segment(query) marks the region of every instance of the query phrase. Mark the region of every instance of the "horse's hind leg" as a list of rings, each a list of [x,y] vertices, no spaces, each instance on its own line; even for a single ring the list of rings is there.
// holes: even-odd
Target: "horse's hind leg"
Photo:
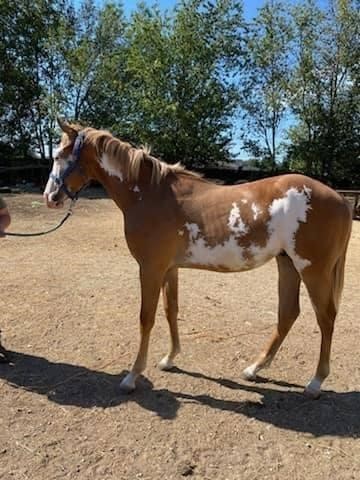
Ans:
[[[258,357],[257,360],[243,371],[244,378],[248,380],[254,380],[258,371],[270,365],[272,360],[298,316],[300,311],[299,306],[299,301],[300,277],[291,260],[287,255],[280,255],[275,259],[277,260],[279,276],[278,287],[279,298],[278,317],[278,323],[267,346]]]
[[[332,338],[335,320],[338,308],[338,298],[336,298],[336,290],[334,289],[335,273],[316,275],[312,275],[309,271],[303,278],[313,305],[321,332],[321,346],[319,359],[315,376],[311,380],[304,391],[308,395],[315,398],[320,395],[321,387],[323,382],[329,374],[330,370],[330,355]]]
[[[170,370],[174,365],[173,361],[175,357],[180,351],[180,345],[177,321],[178,309],[178,270],[174,268],[167,272],[162,289],[163,295],[164,310],[168,321],[170,333],[170,338],[171,340],[169,353],[163,357],[159,364],[159,368],[163,370]]]

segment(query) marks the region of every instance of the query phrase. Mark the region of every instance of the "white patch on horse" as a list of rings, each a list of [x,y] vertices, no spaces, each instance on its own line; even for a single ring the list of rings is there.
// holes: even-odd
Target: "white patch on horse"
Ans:
[[[266,244],[263,248],[255,243],[250,244],[249,251],[252,257],[252,263],[253,267],[260,266],[273,257],[277,255],[284,249],[293,261],[296,269],[300,272],[312,263],[307,259],[301,258],[296,252],[295,248],[296,242],[295,236],[300,226],[300,222],[306,222],[307,216],[307,212],[311,207],[310,203],[311,189],[306,187],[302,190],[298,190],[292,186],[286,193],[284,197],[273,200],[268,208],[270,215],[270,219],[267,226],[269,236]]]
[[[58,185],[52,177],[60,178],[63,173],[66,169],[70,162],[70,160],[66,159],[60,159],[58,160],[54,160],[52,169],[47,183],[44,191],[44,195],[49,195],[54,192],[58,189]],[[68,157],[71,158],[72,156]],[[55,155],[54,158],[56,158]]]
[[[243,250],[239,245],[235,236],[231,235],[227,241],[212,247],[207,244],[206,240],[202,237],[190,240],[190,244],[187,253],[187,257],[191,264],[207,266],[222,267],[235,271],[246,268],[246,262],[243,256]]]
[[[311,209],[310,198],[311,200],[311,189],[304,186],[303,190],[299,190],[293,187],[288,190],[284,197],[274,200],[269,207],[269,211],[271,218],[268,224],[268,230],[270,234],[270,242],[272,237],[276,236],[281,238],[282,242],[281,248],[285,250],[292,260],[296,269],[300,272],[312,263],[309,260],[301,257],[296,253],[296,233],[300,226],[300,222],[306,223],[308,210]]]
[[[247,233],[249,229],[241,219],[240,210],[237,204],[233,202],[232,207],[232,208],[230,212],[228,221],[228,225],[230,229],[234,234],[239,236]]]
[[[248,200],[247,199],[243,199],[240,201],[244,204],[247,204],[248,202]]]
[[[114,166],[112,162],[110,160],[108,155],[104,153],[103,153],[100,159],[100,165],[110,176],[114,176],[119,178],[122,182],[123,180],[123,175],[118,166]]]
[[[140,187],[139,189],[138,185],[135,185],[133,189],[134,192],[140,192]]]
[[[256,204],[252,203],[251,208],[253,212],[253,217],[255,221],[262,212],[258,206]]]
[[[303,189],[306,194],[309,198],[309,199],[311,198],[311,194],[312,192],[311,188],[306,186],[307,185],[303,185]]]
[[[190,264],[207,266],[222,267],[230,269],[234,271],[244,269],[245,265],[245,261],[243,255],[243,249],[239,246],[235,235],[231,235],[229,239],[220,244],[213,246],[208,245],[206,239],[202,236],[201,231],[198,225],[194,223],[186,223],[185,226],[189,233],[189,244],[186,256],[187,260]]]
[[[184,231],[182,230],[178,230],[178,234],[179,236],[183,236],[184,235]]]
[[[249,226],[245,225],[240,216],[240,210],[237,204],[233,202],[228,221],[228,227],[232,233],[227,240],[214,246],[210,246],[202,234],[198,225],[188,223],[184,225],[189,232],[189,246],[187,252],[187,261],[191,264],[198,265],[223,267],[233,271],[246,270],[244,269],[259,267],[278,254],[284,249],[293,261],[296,269],[300,272],[312,263],[308,259],[300,257],[296,251],[296,235],[301,223],[307,221],[307,211],[312,208],[310,202],[312,190],[306,187],[300,190],[292,187],[280,198],[274,199],[268,207],[270,218],[267,225],[268,239],[264,247],[260,246],[255,241],[247,248],[239,246],[239,239],[250,230]],[[259,209],[256,209],[257,215],[259,215]]]
[[[200,229],[198,225],[194,223],[186,223],[185,226],[187,228],[189,232],[189,236],[191,240],[195,240],[198,236],[200,232]]]

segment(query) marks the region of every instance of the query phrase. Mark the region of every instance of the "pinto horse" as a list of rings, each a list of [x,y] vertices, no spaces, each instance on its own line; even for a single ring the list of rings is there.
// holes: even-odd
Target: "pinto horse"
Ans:
[[[67,197],[76,198],[79,191],[92,179],[101,183],[124,214],[125,235],[130,252],[139,264],[141,288],[140,345],[136,359],[130,372],[121,382],[121,389],[128,392],[134,390],[137,377],[145,370],[150,336],[161,290],[170,331],[171,341],[169,353],[160,361],[159,368],[166,370],[173,367],[175,356],[181,351],[177,324],[178,304],[178,268],[195,268],[223,272],[239,272],[259,267],[275,256],[279,273],[278,291],[279,295],[278,323],[267,346],[252,364],[244,370],[243,375],[248,380],[254,380],[258,371],[269,365],[299,314],[299,283],[304,282],[313,305],[321,333],[321,350],[316,372],[304,391],[314,398],[320,394],[321,384],[328,375],[332,335],[343,286],[345,258],[352,225],[351,211],[345,200],[333,190],[313,179],[297,174],[284,175],[235,186],[220,186],[209,182],[179,165],[169,165],[153,157],[143,149],[138,149],[112,136],[109,132],[74,125],[58,120],[63,134],[44,194],[48,207],[60,208]]]

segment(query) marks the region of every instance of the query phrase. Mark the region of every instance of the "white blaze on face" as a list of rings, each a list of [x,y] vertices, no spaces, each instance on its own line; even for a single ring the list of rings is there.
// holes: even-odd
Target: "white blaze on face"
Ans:
[[[55,182],[52,177],[49,176],[49,178],[44,191],[43,194],[46,198],[47,197],[56,190],[57,186]],[[59,162],[55,160],[52,167],[51,174],[59,178],[61,173],[60,164]]]
[[[100,159],[100,165],[110,176],[114,176],[120,179],[120,181],[123,181],[123,175],[121,171],[120,166],[115,164],[111,160],[107,154],[103,153]]]
[[[51,173],[54,177],[60,178],[63,173],[73,159],[72,153],[66,158],[61,158],[61,154],[63,150],[63,146],[61,143],[60,146],[55,150],[53,154],[54,160],[52,168]],[[50,175],[43,194],[45,198],[51,200],[51,194],[58,190],[58,186],[53,179]]]

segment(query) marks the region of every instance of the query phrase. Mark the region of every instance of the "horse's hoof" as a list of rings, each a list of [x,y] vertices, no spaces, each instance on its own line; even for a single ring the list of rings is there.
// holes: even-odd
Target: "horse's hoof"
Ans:
[[[317,379],[313,379],[306,387],[304,391],[304,394],[309,398],[313,399],[317,399],[320,397],[321,393],[321,388],[320,390],[321,384]]]
[[[124,393],[128,393],[126,394],[132,393],[135,389],[136,388],[135,381],[132,375],[130,374],[129,374],[121,381],[120,386],[120,390]]]
[[[9,355],[6,349],[0,344],[0,363],[10,363],[10,360]],[[1,332],[0,330],[0,334],[1,336]]]
[[[158,364],[158,368],[163,371],[168,371],[170,370],[175,366],[172,360],[170,360],[166,355]]]
[[[2,353],[0,353],[0,363],[4,364],[8,364],[10,363],[10,359],[9,358],[6,354]]]
[[[304,391],[305,396],[311,399],[315,400],[319,398],[321,394],[321,391],[319,390],[313,390],[306,388]]]
[[[256,374],[256,370],[254,365],[250,365],[250,366],[244,369],[242,373],[243,380],[244,379],[249,381],[253,381],[256,380],[257,376]]]

